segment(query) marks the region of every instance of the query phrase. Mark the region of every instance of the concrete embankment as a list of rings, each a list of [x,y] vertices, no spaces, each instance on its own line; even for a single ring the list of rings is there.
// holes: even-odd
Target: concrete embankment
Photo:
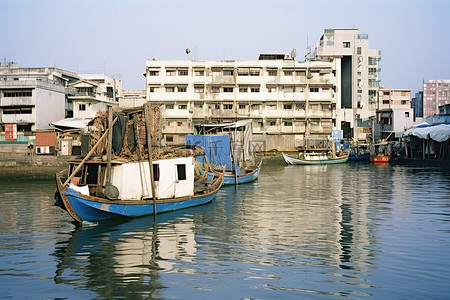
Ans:
[[[54,177],[55,172],[59,172],[68,168],[68,161],[74,157],[67,157],[48,155],[37,155],[31,150],[26,147],[26,145],[0,145],[0,180],[27,178],[32,177],[45,179]]]

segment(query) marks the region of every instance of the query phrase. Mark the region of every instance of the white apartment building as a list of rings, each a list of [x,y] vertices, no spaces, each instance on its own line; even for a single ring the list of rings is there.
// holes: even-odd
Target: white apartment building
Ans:
[[[69,108],[66,100],[66,87],[72,82],[78,80],[78,74],[52,67],[38,68],[20,68],[17,63],[0,63],[0,140],[5,140],[5,127],[13,128],[16,133],[14,140],[18,141],[21,139],[27,141],[32,132],[51,129],[50,123],[65,118],[68,113]]]
[[[380,80],[379,77],[380,67],[379,62],[381,58],[381,51],[369,48],[368,34],[359,34],[357,29],[325,29],[324,33],[317,44],[315,56],[320,57],[327,57],[336,59],[337,68],[341,72],[338,77],[337,90],[341,100],[340,106],[336,107],[337,115],[337,121],[341,126],[344,132],[344,138],[350,138],[355,141],[359,140],[363,140],[367,138],[367,134],[371,132],[370,119],[375,116],[377,101],[377,92]]]
[[[414,122],[414,110],[411,106],[411,90],[405,89],[382,89],[379,90],[379,101],[378,108],[376,112],[377,116],[376,120],[379,125],[379,132],[378,139],[384,139],[389,136],[392,137],[400,137],[404,131],[412,126]]]
[[[107,111],[110,106],[115,107],[119,105],[119,98],[122,97],[122,84],[121,80],[118,80],[104,74],[79,74],[80,80],[69,85],[68,98],[69,102],[71,102],[73,106],[73,117],[76,119],[89,119],[94,117],[98,111]]]
[[[338,85],[336,60],[330,59],[299,62],[284,54],[261,54],[258,60],[246,61],[227,60],[223,61],[197,61],[193,60],[171,61],[146,60],[146,85],[147,99],[153,103],[161,105],[165,122],[163,132],[166,144],[184,144],[184,135],[193,133],[196,124],[233,122],[244,119],[253,119],[253,140],[260,142],[261,150],[295,150],[299,147],[308,146],[310,141],[317,139],[327,140],[332,134],[332,129],[340,129],[340,124],[336,126],[336,106],[341,104],[336,89]]]

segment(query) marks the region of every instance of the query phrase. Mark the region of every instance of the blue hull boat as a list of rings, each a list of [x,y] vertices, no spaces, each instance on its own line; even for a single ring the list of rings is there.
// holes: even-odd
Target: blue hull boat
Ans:
[[[160,213],[178,210],[205,204],[211,202],[222,185],[224,176],[221,174],[213,179],[209,192],[205,191],[189,196],[167,199],[157,199],[155,205],[152,199],[136,200],[110,200],[98,197],[85,195],[69,187],[64,188],[59,177],[56,177],[58,191],[55,197],[55,204],[63,208],[78,222],[86,221],[95,222],[120,217],[137,217],[155,214],[154,208],[156,207],[156,212]]]
[[[232,185],[248,183],[257,180],[261,169],[261,162],[257,167],[256,169],[248,171],[244,174],[236,175],[230,172],[225,172],[224,176],[223,185]],[[211,179],[210,180],[214,177],[214,173],[210,172],[208,172],[208,179]]]

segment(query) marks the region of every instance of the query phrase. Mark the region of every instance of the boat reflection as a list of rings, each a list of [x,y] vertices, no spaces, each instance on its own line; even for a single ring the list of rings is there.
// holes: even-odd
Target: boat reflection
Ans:
[[[124,222],[113,221],[98,225],[86,223],[75,228],[68,240],[58,244],[54,253],[58,260],[56,272],[54,279],[55,283],[75,285],[79,288],[86,288],[105,298],[115,297],[119,295],[130,297],[130,292],[134,291],[142,296],[142,291],[145,290],[153,297],[159,298],[162,286],[159,282],[160,272],[170,272],[178,261],[190,261],[196,256],[196,242],[194,238],[194,218],[190,215],[183,215],[170,219],[170,213],[159,217],[156,223],[153,216],[135,219]]]

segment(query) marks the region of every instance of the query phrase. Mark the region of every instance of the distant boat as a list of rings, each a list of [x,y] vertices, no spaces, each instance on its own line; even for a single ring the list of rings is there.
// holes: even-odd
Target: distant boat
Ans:
[[[251,141],[252,133],[251,120],[244,120],[233,123],[219,124],[207,124],[199,126],[199,131],[208,134],[186,135],[185,140],[186,145],[198,145],[205,148],[205,156],[206,160],[199,156],[198,160],[206,165],[210,165],[208,174],[208,178],[212,179],[214,175],[214,170],[220,171],[224,165],[225,171],[223,185],[233,185],[246,183],[254,181],[258,178],[261,168],[262,162],[255,163],[255,158],[252,152]]]
[[[370,160],[369,145],[367,144],[357,144],[357,145],[351,148],[349,155],[349,160],[352,161],[368,161]]]
[[[143,109],[134,109],[115,112],[116,120],[112,121],[112,108],[106,116],[98,116],[94,121],[90,138],[98,140],[83,160],[71,162],[67,179],[63,183],[60,176],[56,174],[57,193],[55,195],[55,204],[66,210],[76,222],[91,221],[96,222],[118,217],[136,217],[172,211],[208,203],[213,199],[223,183],[223,173],[218,173],[210,180],[204,175],[196,174],[195,156],[204,154],[204,148],[200,147],[179,148],[171,147],[159,148],[152,151],[152,136],[156,135],[159,108],[151,111],[150,105],[145,105]],[[108,124],[107,130],[103,125]],[[108,138],[105,144],[105,139],[108,134]]]
[[[292,165],[311,165],[332,164],[346,163],[350,155],[348,153],[343,156],[334,157],[330,157],[325,154],[321,153],[313,153],[303,154],[298,158],[294,158],[289,156],[284,153],[282,153],[283,158],[287,164]]]
[[[371,162],[388,162],[390,161],[391,151],[391,144],[388,142],[381,142],[383,143],[371,144],[370,147],[370,158]]]

